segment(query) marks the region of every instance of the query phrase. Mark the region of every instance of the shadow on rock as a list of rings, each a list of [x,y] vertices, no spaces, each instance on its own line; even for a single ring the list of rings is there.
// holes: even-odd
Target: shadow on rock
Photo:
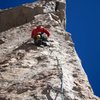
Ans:
[[[13,51],[20,50],[26,50],[24,51],[29,52],[31,50],[37,50],[37,46],[36,46],[32,43],[27,42],[23,44]]]
[[[54,99],[50,96],[50,92],[52,88],[50,86],[46,86],[48,87],[46,88],[41,92],[46,95],[47,99],[48,100],[52,100]]]
[[[0,39],[0,44],[3,44],[4,42],[4,41]]]

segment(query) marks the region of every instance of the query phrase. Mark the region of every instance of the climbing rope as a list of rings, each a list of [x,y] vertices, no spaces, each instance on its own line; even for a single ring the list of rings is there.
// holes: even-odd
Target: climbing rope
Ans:
[[[64,94],[63,81],[63,72],[60,62],[59,64],[59,60],[56,56],[57,64],[57,68],[59,77],[61,82],[60,81],[61,85],[60,83],[60,88],[54,87],[53,88],[51,83],[49,83],[47,84],[47,88],[46,88],[42,91],[47,91],[43,93],[47,93],[48,94],[47,99],[49,95],[51,99],[49,100],[57,100],[58,95],[60,92],[61,96],[61,100],[64,100]],[[52,98],[51,98],[50,94],[50,90],[55,91],[55,93],[57,93],[54,99]]]
[[[62,68],[59,62],[59,60],[56,56],[57,64],[57,66],[59,74],[59,76],[61,83],[61,100],[64,100],[64,95],[63,82],[63,73]]]

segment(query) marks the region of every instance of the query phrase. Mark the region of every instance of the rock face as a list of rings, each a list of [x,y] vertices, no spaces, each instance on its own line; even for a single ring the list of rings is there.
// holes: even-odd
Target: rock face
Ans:
[[[65,24],[66,19],[65,14],[65,6],[66,4],[64,0],[59,1],[57,0],[41,0],[36,3],[32,3],[26,4],[21,7],[16,8],[0,12],[6,13],[10,16],[9,14],[9,13],[15,11],[13,12],[17,14],[11,16],[14,20],[9,22],[8,26],[5,26],[5,23],[2,21],[4,24],[1,31],[0,36],[0,100],[100,100],[99,98],[94,95],[91,87],[89,83],[86,75],[81,65],[81,62],[77,55],[74,48],[74,44],[69,33],[65,31]],[[49,39],[49,42],[50,46],[45,46],[37,47],[35,46],[30,38],[31,32],[34,27],[41,24],[50,31],[51,35]],[[16,16],[23,20],[21,21],[20,22],[17,18],[15,21]],[[16,11],[21,11],[18,9],[23,9],[23,11],[16,13]],[[26,19],[22,18],[24,16]],[[29,21],[24,21],[27,19]],[[29,14],[27,17],[27,13]],[[3,14],[2,17],[3,19]],[[10,29],[8,30],[5,29]],[[5,31],[2,30],[7,30]],[[24,15],[23,14],[24,11]]]

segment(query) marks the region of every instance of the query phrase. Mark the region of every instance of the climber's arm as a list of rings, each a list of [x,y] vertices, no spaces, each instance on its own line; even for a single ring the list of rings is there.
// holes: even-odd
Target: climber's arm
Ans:
[[[43,32],[47,34],[48,38],[50,35],[50,33],[45,29],[43,29]]]

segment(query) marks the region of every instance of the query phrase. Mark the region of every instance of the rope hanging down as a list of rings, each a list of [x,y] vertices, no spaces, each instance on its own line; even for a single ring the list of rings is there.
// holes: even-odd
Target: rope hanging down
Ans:
[[[63,93],[64,95],[63,83],[63,73],[62,68],[59,62],[59,60],[56,56],[57,63],[58,73],[59,71],[59,76],[61,83],[61,99],[64,100],[64,96]]]

